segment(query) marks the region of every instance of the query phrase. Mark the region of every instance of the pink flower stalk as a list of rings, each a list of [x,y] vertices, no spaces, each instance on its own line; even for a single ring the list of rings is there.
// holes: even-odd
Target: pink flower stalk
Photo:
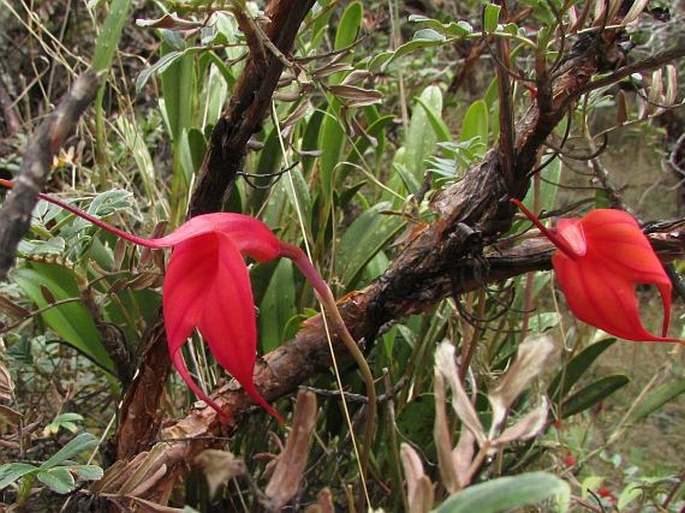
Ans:
[[[244,258],[249,257],[259,262],[266,262],[282,256],[292,259],[324,300],[334,301],[330,290],[301,249],[280,241],[263,222],[246,215],[234,213],[211,213],[192,218],[169,235],[159,238],[145,238],[128,233],[59,200],[41,193],[39,197],[91,222],[95,225],[137,245],[155,249],[173,247],[173,252],[168,263],[163,285],[163,314],[169,351],[172,363],[191,390],[222,416],[221,408],[202,391],[189,374],[181,349],[194,329],[198,328],[218,363],[234,377],[254,400],[283,424],[283,418],[266,401],[255,388],[253,374],[256,361],[256,320],[250,280]],[[11,188],[13,182],[0,179],[0,185]]]
[[[667,337],[671,308],[671,296],[672,284],[656,254],[634,218],[623,210],[599,209],[592,211],[582,218],[558,219],[555,233],[546,228],[535,215],[531,212],[517,199],[511,199],[521,210],[558,249],[554,254],[552,260],[557,279],[572,312],[579,319],[608,333],[627,340],[685,343],[685,341]],[[637,298],[634,288],[638,284],[655,284],[662,297],[664,311],[662,336],[653,335],[644,328],[640,319]]]

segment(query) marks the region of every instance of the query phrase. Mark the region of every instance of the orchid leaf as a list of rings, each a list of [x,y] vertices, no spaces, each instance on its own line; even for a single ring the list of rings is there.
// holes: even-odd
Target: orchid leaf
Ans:
[[[559,397],[564,397],[571,388],[581,377],[601,354],[616,342],[616,338],[606,338],[587,347],[568,362],[564,369],[559,372],[554,378],[548,387],[547,393],[552,403],[558,402]]]
[[[32,301],[43,311],[41,315],[48,326],[66,342],[109,372],[114,372],[114,365],[109,355],[102,344],[100,336],[92,317],[85,305],[80,301],[81,295],[77,282],[75,274],[67,268],[59,265],[36,262],[32,262],[25,267],[13,270],[11,276],[14,282],[18,284]],[[46,298],[42,290],[49,290],[52,298]],[[53,306],[57,302],[61,303]]]
[[[583,388],[571,396],[563,403],[560,415],[561,419],[577,414],[590,408],[629,383],[630,379],[624,375],[611,375],[600,379]]]
[[[544,472],[533,472],[515,476],[498,478],[482,483],[471,486],[450,497],[433,512],[436,513],[496,513],[508,511],[514,508],[536,504],[552,498],[556,499],[557,505],[556,511],[563,512],[568,509],[571,491],[567,482],[551,474]]]

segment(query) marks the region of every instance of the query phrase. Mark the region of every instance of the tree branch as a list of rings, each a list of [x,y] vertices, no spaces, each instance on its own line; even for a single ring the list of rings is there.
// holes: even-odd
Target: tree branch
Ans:
[[[78,77],[71,89],[60,101],[57,107],[38,127],[30,138],[23,158],[20,172],[11,191],[8,195],[0,214],[0,279],[4,279],[14,262],[18,244],[29,229],[31,214],[37,201],[37,194],[43,189],[52,166],[53,159],[82,114],[95,97],[99,84],[98,74],[89,71]]]

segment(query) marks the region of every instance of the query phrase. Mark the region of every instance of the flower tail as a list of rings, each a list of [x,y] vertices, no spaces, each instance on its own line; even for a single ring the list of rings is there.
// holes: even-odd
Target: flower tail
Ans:
[[[131,234],[113,226],[96,217],[81,210],[63,201],[46,194],[39,192],[38,197],[43,200],[59,207],[109,232],[114,234],[123,239],[138,245],[146,247],[154,248],[161,247],[156,244],[155,239],[148,239]],[[12,189],[15,184],[11,181],[0,178],[0,186],[10,189]]]

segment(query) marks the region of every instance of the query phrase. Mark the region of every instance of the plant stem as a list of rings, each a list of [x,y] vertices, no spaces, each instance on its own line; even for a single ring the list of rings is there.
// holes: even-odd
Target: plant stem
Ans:
[[[111,225],[100,219],[56,198],[54,198],[46,194],[39,192],[38,197],[43,200],[55,205],[79,217],[84,219],[97,226],[123,239],[138,245],[146,247],[155,248],[159,247],[154,243],[154,239],[148,239],[131,234]],[[10,189],[14,186],[14,182],[0,178],[0,186]]]
[[[365,385],[368,398],[363,450],[361,457],[361,470],[364,479],[367,473],[369,461],[371,444],[373,437],[375,419],[377,412],[377,395],[373,375],[363,354],[347,328],[338,308],[334,297],[329,287],[300,248],[286,244],[282,244],[281,256],[290,258],[315,289],[340,338],[358,366]]]
[[[560,250],[570,258],[575,260],[579,257],[566,242],[565,240],[559,237],[540,222],[539,218],[526,208],[521,201],[513,197],[510,201],[517,206],[542,233],[545,236]]]

